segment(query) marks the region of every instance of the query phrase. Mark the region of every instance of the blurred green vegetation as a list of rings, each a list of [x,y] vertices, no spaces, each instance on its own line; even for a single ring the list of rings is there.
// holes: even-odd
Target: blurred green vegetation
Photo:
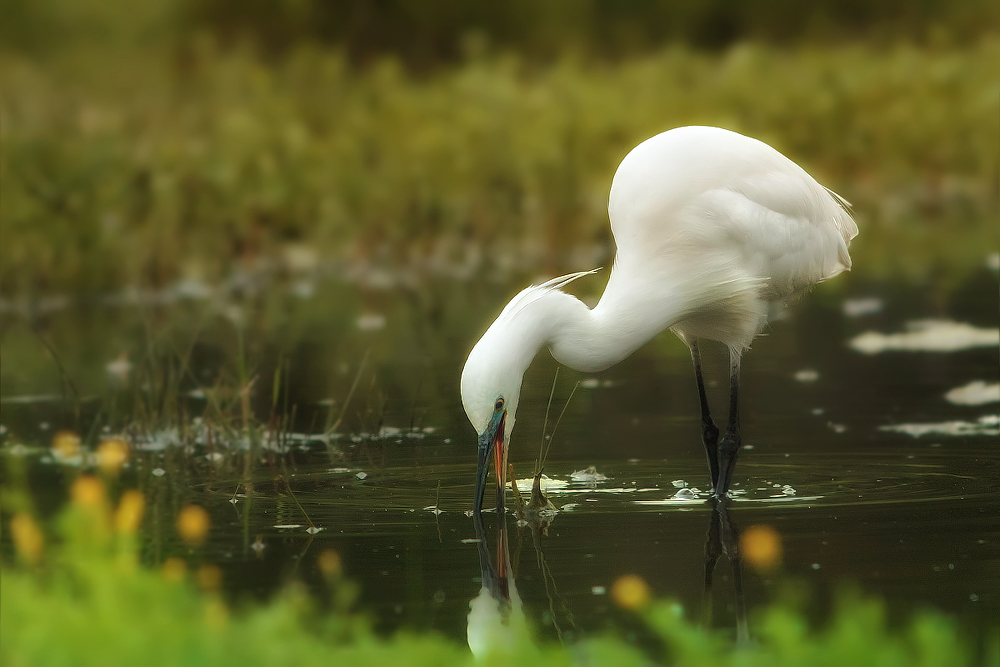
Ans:
[[[87,473],[76,478],[70,489],[71,502],[50,525],[40,525],[32,515],[30,499],[23,489],[5,487],[4,506],[11,513],[4,526],[15,548],[2,563],[4,590],[0,603],[4,645],[1,664],[14,666],[123,664],[166,665],[261,665],[302,664],[311,660],[358,665],[428,665],[479,664],[466,648],[440,636],[398,633],[386,639],[375,635],[368,621],[351,609],[355,589],[343,575],[339,555],[330,549],[310,557],[303,567],[316,570],[326,583],[325,611],[298,586],[292,586],[266,606],[227,604],[220,594],[222,571],[201,559],[200,546],[212,529],[206,512],[190,504],[176,511],[176,529],[187,546],[185,553],[147,564],[140,561],[136,538],[148,512],[141,492],[115,489],[114,466],[100,462],[106,481]],[[626,613],[636,613],[652,635],[657,661],[666,664],[741,665],[922,666],[994,664],[998,656],[995,629],[977,641],[960,630],[955,621],[932,611],[919,611],[899,627],[889,627],[882,602],[846,594],[824,627],[814,628],[791,597],[759,612],[752,623],[754,640],[733,650],[730,639],[689,622],[679,604],[630,600]],[[512,640],[496,645],[486,664],[553,665],[588,664],[647,665],[651,657],[633,643],[611,635],[586,639],[569,647],[535,642],[523,624],[511,623]],[[17,460],[7,458],[8,473]]]
[[[149,0],[139,6],[119,0],[0,0],[0,8],[6,20],[0,26],[0,40],[19,49],[38,53],[61,47],[80,38],[162,40],[182,43],[190,33],[207,32],[224,44],[250,43],[269,56],[286,54],[305,42],[342,49],[353,63],[368,63],[390,53],[418,70],[455,62],[481,51],[516,52],[530,60],[546,60],[572,52],[592,58],[614,60],[659,50],[666,41],[717,51],[748,40],[780,44],[856,41],[887,43],[902,40],[918,43],[967,42],[1000,28],[1000,8],[989,0],[882,0],[817,0],[806,4],[783,0],[673,0],[551,0],[542,3],[517,0],[501,3],[473,3],[460,0],[343,0],[335,3],[322,0]]]
[[[0,294],[7,298],[166,284],[181,278],[215,282],[235,271],[276,266],[296,272],[338,262],[377,261],[398,266],[526,267],[552,272],[607,261],[611,249],[605,202],[613,170],[631,146],[659,131],[685,124],[718,124],[770,142],[853,203],[862,232],[854,248],[856,267],[877,277],[901,274],[925,278],[943,267],[978,265],[997,240],[988,220],[996,205],[1000,36],[995,30],[995,3],[819,3],[804,16],[777,0],[748,3],[724,16],[722,3],[682,3],[665,13],[649,3],[585,3],[569,22],[561,6],[514,4],[488,9],[442,1],[426,8],[428,20],[414,3],[232,3],[143,4],[0,0],[4,20],[0,102]],[[710,36],[726,20],[733,25],[726,40]],[[562,29],[550,44],[538,36],[557,23]],[[664,46],[661,37],[687,35]]]
[[[416,2],[408,0],[325,2],[321,0],[294,0],[283,2],[216,0],[202,2],[188,0],[181,15],[186,23],[206,27],[228,43],[248,39],[270,54],[285,52],[304,37],[320,43],[340,45],[354,62],[365,62],[391,52],[417,69],[454,61],[477,50],[516,51],[531,59],[553,58],[570,51],[605,59],[617,59],[656,50],[667,40],[701,48],[720,49],[745,40],[794,43],[864,38],[877,41],[901,38],[965,40],[1000,22],[1000,10],[987,0],[966,0],[962,2],[889,0],[875,3],[858,0],[819,0],[805,5],[787,0],[754,0],[736,3],[729,0],[627,0],[552,0],[540,3],[522,0],[500,3],[472,3],[455,0]]]

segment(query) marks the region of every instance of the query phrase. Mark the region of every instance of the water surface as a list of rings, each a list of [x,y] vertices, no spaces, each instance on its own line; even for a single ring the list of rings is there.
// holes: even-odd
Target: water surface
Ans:
[[[88,466],[87,455],[63,462],[48,449],[54,431],[74,429],[91,448],[103,435],[124,434],[134,447],[125,478],[146,491],[150,509],[143,532],[145,560],[154,564],[173,554],[218,562],[232,599],[265,598],[292,577],[320,591],[325,585],[315,560],[325,548],[340,552],[347,575],[361,584],[359,604],[386,630],[406,626],[465,639],[469,602],[479,594],[483,573],[471,510],[475,436],[462,411],[457,383],[463,359],[477,336],[521,283],[513,281],[331,277],[216,289],[181,284],[166,291],[55,301],[46,306],[3,303],[0,423],[5,456],[27,459],[32,490],[42,511],[51,512],[65,497],[66,482]],[[844,581],[885,596],[894,614],[927,604],[956,614],[972,628],[1000,615],[1000,404],[990,397],[998,377],[998,350],[989,337],[998,327],[996,272],[983,267],[944,293],[926,286],[874,284],[851,275],[818,289],[756,341],[744,364],[742,420],[745,445],[734,475],[735,494],[727,512],[735,530],[769,524],[782,538],[781,567],[761,573],[744,563],[742,585],[753,634],[753,610],[793,581],[805,586],[818,617]],[[606,591],[623,574],[639,574],[658,596],[677,598],[694,619],[711,607],[713,626],[735,629],[736,599],[730,563],[721,557],[711,592],[703,598],[706,539],[712,520],[707,480],[692,369],[685,348],[667,333],[616,367],[595,376],[560,371],[552,413],[557,413],[579,380],[546,462],[549,498],[559,510],[542,536],[517,523],[510,494],[506,516],[511,570],[526,616],[549,634],[569,638],[630,621],[612,604]],[[529,477],[542,440],[543,419],[556,365],[544,351],[527,373],[510,457],[517,477]],[[858,349],[858,336],[906,334],[925,319],[969,325],[986,339],[951,351]],[[176,510],[189,501],[204,505],[214,519],[210,541],[196,554],[179,544],[172,525]],[[726,363],[722,350],[705,345],[712,406],[724,416]],[[987,387],[980,399],[948,400],[949,393],[978,381]],[[592,465],[606,480],[575,482],[572,475]],[[486,512],[486,533],[491,554],[498,516]],[[581,290],[599,293],[604,277]]]

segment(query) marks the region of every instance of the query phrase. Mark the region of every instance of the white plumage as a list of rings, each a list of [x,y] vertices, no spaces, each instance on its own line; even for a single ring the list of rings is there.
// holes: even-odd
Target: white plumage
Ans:
[[[792,161],[764,143],[727,130],[708,127],[682,127],[659,134],[635,147],[623,160],[614,177],[609,200],[609,215],[618,253],[607,286],[597,306],[591,309],[558,288],[587,273],[574,274],[528,288],[516,295],[471,351],[462,375],[461,388],[464,407],[483,444],[490,424],[503,423],[506,431],[496,441],[504,446],[499,480],[506,467],[506,447],[514,422],[523,373],[540,348],[547,345],[557,361],[580,371],[598,371],[616,363],[668,327],[690,346],[703,396],[696,339],[706,338],[722,342],[731,349],[733,390],[729,430],[723,440],[733,435],[738,451],[739,433],[736,401],[740,356],[777,310],[805,289],[851,268],[848,244],[859,232],[841,198],[823,187]],[[732,460],[722,473],[727,477],[719,486],[709,428],[704,433],[717,494],[725,495]],[[500,400],[505,420],[492,419]],[[703,400],[703,417],[714,428]]]

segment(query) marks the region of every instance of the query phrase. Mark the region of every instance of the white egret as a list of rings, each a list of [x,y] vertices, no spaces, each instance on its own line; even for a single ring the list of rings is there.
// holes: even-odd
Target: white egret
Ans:
[[[709,127],[681,127],[657,135],[636,146],[623,160],[612,181],[608,210],[618,252],[605,291],[593,310],[559,288],[593,271],[571,274],[522,290],[507,305],[471,351],[461,377],[461,394],[466,413],[479,434],[478,466],[474,511],[480,511],[491,454],[498,480],[498,506],[502,506],[509,439],[514,425],[523,374],[538,351],[546,345],[557,362],[583,372],[601,371],[618,362],[669,327],[691,350],[701,407],[701,425],[715,497],[725,498],[741,442],[738,401],[741,355],[781,307],[805,289],[851,268],[848,245],[859,232],[842,198],[820,185],[796,164],[766,144],[731,131]],[[720,341],[730,349],[730,399],[728,428],[722,438],[708,410],[697,341],[702,338]]]

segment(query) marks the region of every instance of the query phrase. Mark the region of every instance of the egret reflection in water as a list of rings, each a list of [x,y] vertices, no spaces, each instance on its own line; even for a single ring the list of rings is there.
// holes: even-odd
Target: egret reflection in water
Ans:
[[[535,474],[530,500],[524,502],[515,484],[513,489],[517,505],[516,517],[517,521],[518,548],[511,552],[506,514],[497,514],[495,548],[492,552],[481,512],[472,512],[482,584],[478,595],[470,601],[467,628],[467,640],[472,653],[479,659],[512,651],[518,642],[528,639],[530,610],[526,610],[517,588],[515,578],[519,566],[523,531],[530,532],[536,565],[540,571],[549,603],[548,618],[561,640],[564,636],[560,623],[560,615],[576,631],[573,611],[557,591],[556,580],[560,564],[551,565],[544,554],[543,541],[548,535],[548,529],[559,513],[539,488],[540,474]],[[731,567],[737,644],[749,641],[746,605],[743,586],[740,533],[731,516],[727,499],[708,498],[712,508],[704,548],[704,585],[702,599],[702,619],[705,627],[713,628],[713,588],[718,561],[725,555]],[[639,609],[627,601],[612,596],[616,604],[626,609]],[[621,579],[637,578],[626,576]]]
[[[522,603],[518,593],[510,563],[506,524],[502,516],[498,517],[495,559],[490,552],[489,543],[481,513],[474,513],[473,520],[476,534],[482,585],[478,595],[470,601],[470,611],[468,615],[467,640],[472,653],[480,659],[514,644],[519,636],[524,636],[526,626]]]

